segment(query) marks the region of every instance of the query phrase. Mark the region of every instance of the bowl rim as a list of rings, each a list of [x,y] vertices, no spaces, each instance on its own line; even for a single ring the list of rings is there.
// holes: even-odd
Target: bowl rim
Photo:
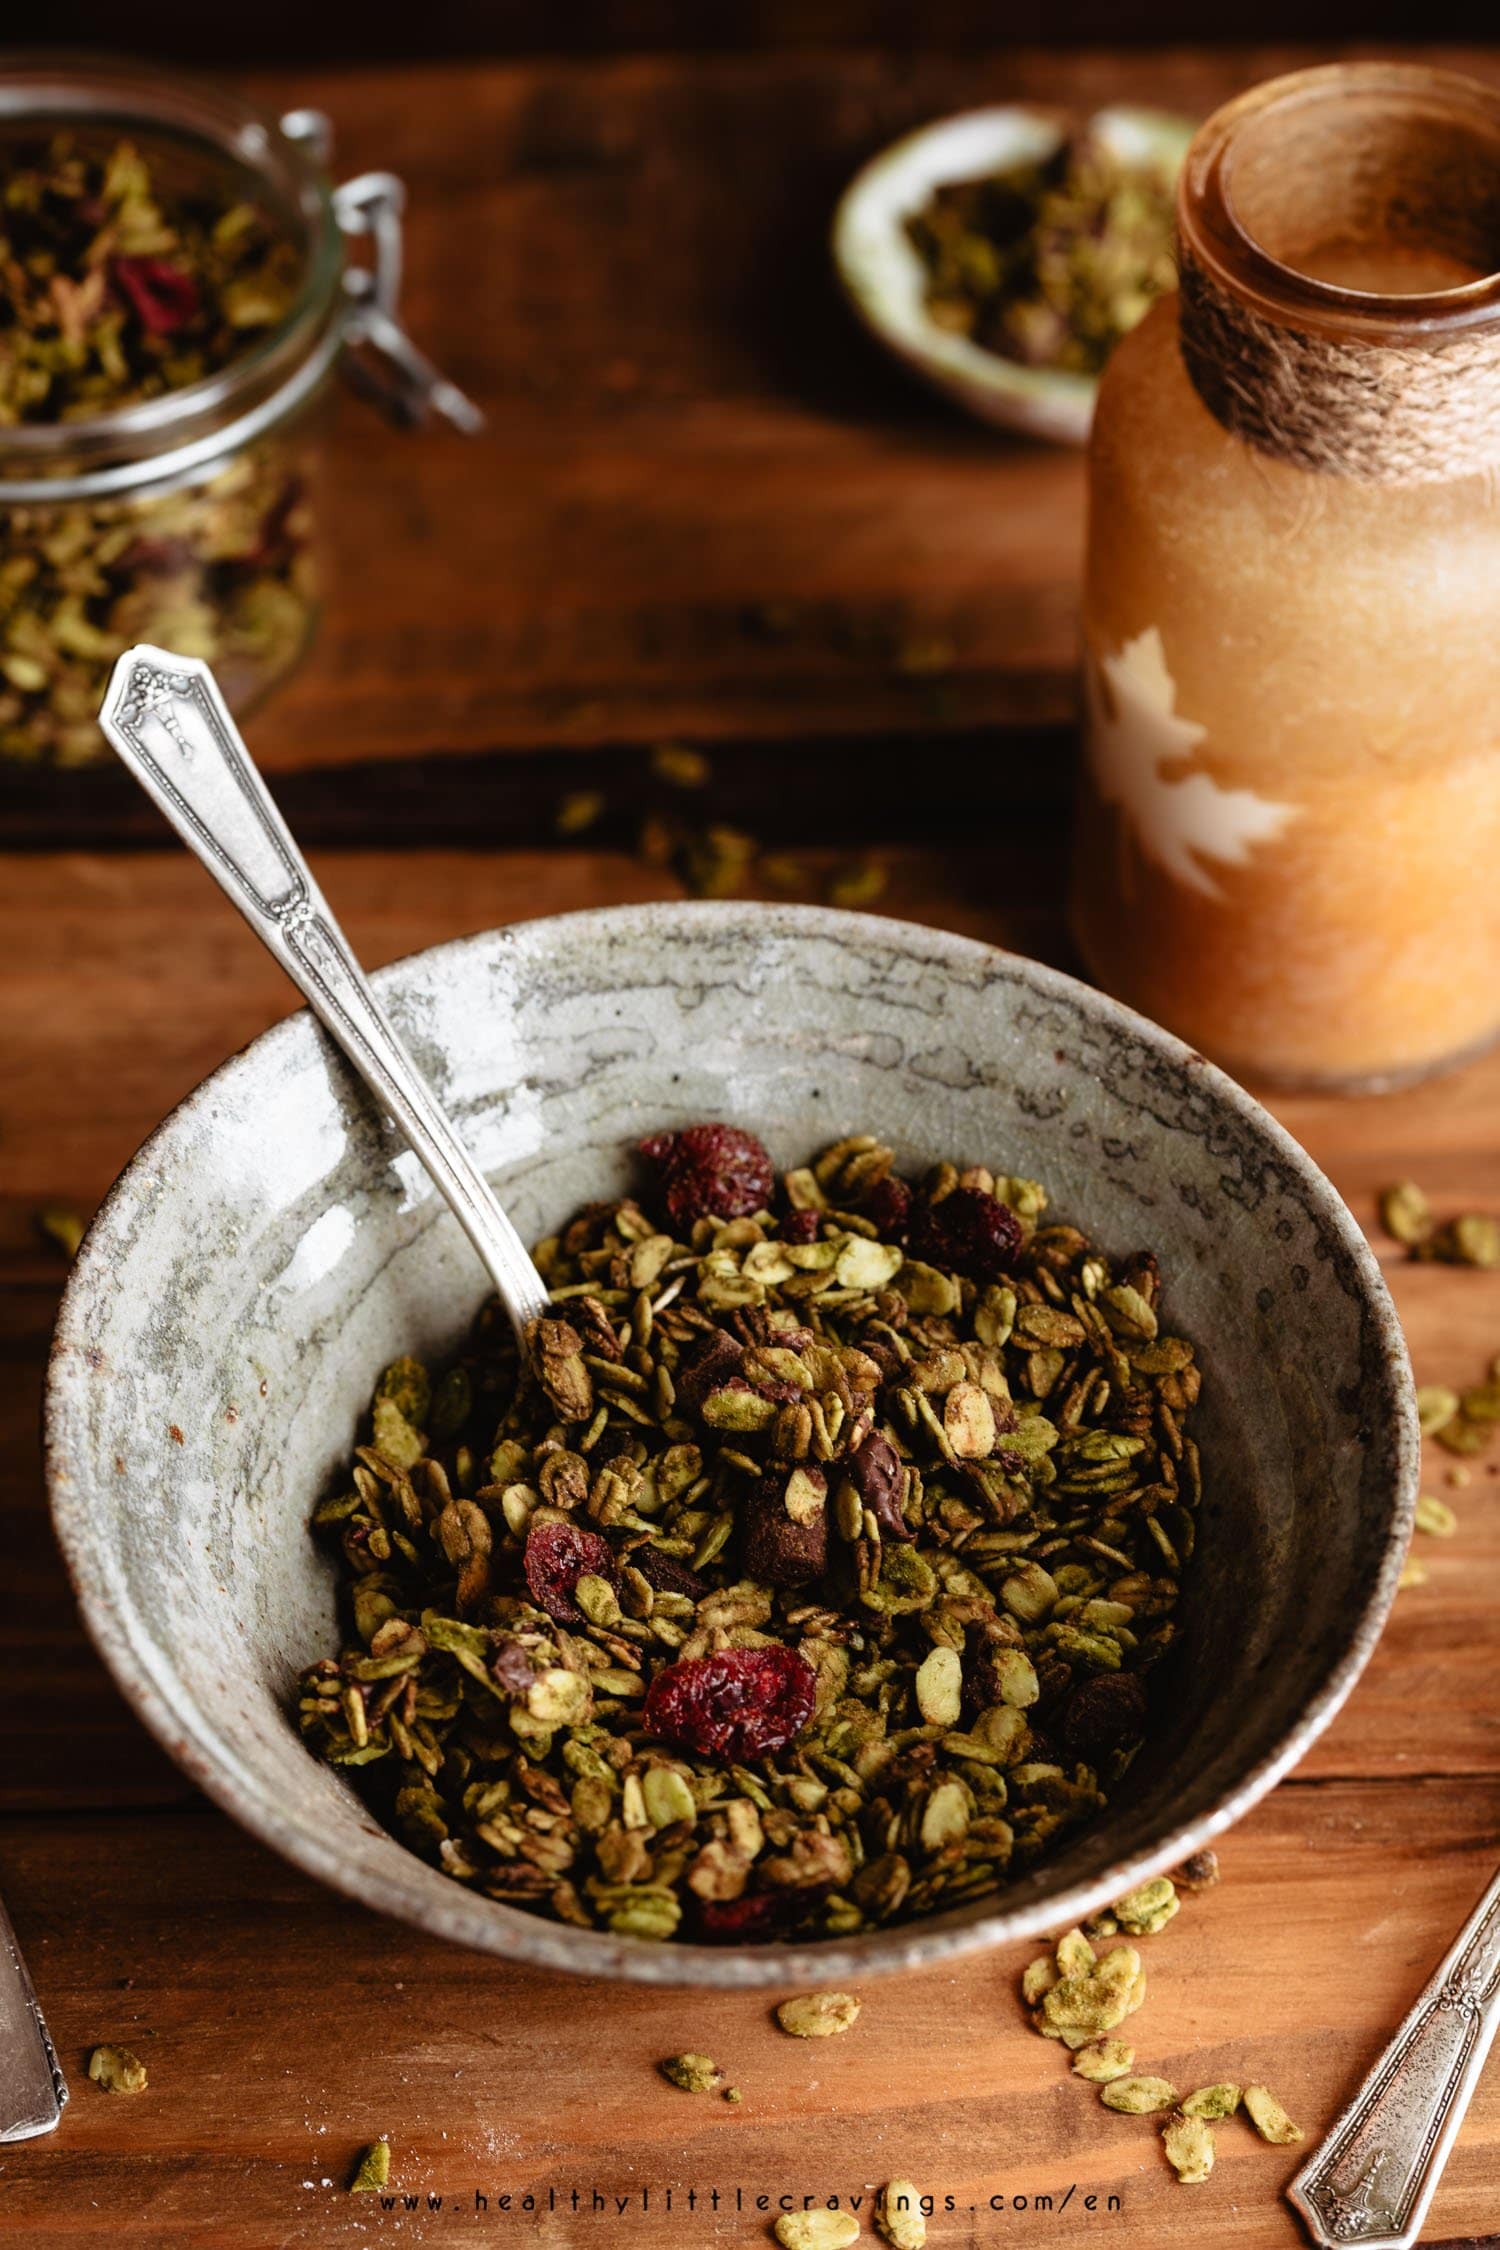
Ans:
[[[929,120],[882,147],[857,170],[838,197],[828,242],[841,290],[859,320],[885,349],[949,397],[995,423],[1076,445],[1084,444],[1100,378],[1075,371],[1025,365],[932,323],[919,302],[909,308],[893,300],[902,276],[917,277],[918,257],[897,228],[883,223],[877,236],[867,216],[868,206],[907,170],[966,136],[993,135],[996,157],[1004,157],[1007,143],[1038,138],[1054,147],[1067,131],[1073,113],[1054,105],[1018,101],[982,105]],[[1158,108],[1117,102],[1092,110],[1083,121],[1103,137],[1155,156],[1176,170],[1197,127],[1191,119]]]
[[[293,1816],[248,1772],[161,1665],[142,1619],[114,1598],[96,1538],[83,1422],[95,1260],[184,1126],[212,1109],[225,1084],[311,1034],[314,1054],[337,1054],[308,1007],[294,1010],[226,1059],[169,1111],[122,1170],[85,1233],[60,1303],[48,1365],[43,1420],[45,1471],[56,1537],[87,1632],[128,1705],[177,1764],[221,1810],[300,1871],[348,1898],[431,1934],[534,1967],[646,1984],[763,1989],[810,1977],[824,1982],[929,1966],[1070,1926],[1200,1849],[1239,1820],[1300,1759],[1341,1709],[1373,1650],[1391,1606],[1412,1528],[1420,1470],[1420,1440],[1412,1375],[1399,1320],[1375,1253],[1336,1189],[1293,1136],[1232,1078],[1165,1029],[1065,972],[968,936],[889,917],[825,907],[738,901],[666,900],[537,917],[454,939],[400,957],[372,974],[385,999],[420,967],[505,945],[567,947],[649,921],[670,923],[684,937],[752,926],[784,936],[871,939],[952,973],[999,961],[1037,993],[1132,1034],[1255,1129],[1297,1182],[1314,1214],[1339,1240],[1379,1339],[1384,1414],[1376,1430],[1389,1448],[1391,1511],[1366,1600],[1347,1620],[1340,1654],[1314,1694],[1269,1750],[1205,1814],[1176,1822],[1157,1840],[1065,1890],[1007,1908],[1003,1889],[987,1911],[957,1922],[917,1921],[843,1939],[762,1947],[663,1944],[579,1929],[480,1898],[452,1882],[452,1899],[415,1896],[398,1876],[353,1869],[315,1826]]]

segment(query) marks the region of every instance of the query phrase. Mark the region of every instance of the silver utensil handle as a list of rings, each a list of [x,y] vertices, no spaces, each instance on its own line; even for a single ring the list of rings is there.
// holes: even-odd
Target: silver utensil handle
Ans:
[[[68,2098],[68,2090],[5,1908],[0,1904],[0,2145],[38,2137],[56,2128]]]
[[[1298,2172],[1287,2191],[1317,2242],[1336,2250],[1351,2244],[1366,2250],[1406,2250],[1419,2235],[1440,2175],[1500,2022],[1500,1877],[1498,1873],[1458,1939],[1324,2143]]]
[[[518,1331],[546,1308],[547,1290],[523,1243],[407,1053],[375,997],[249,755],[207,664],[144,644],[129,650],[117,661],[100,715],[100,725],[122,759],[292,978],[336,1042],[395,1120],[466,1230]]]

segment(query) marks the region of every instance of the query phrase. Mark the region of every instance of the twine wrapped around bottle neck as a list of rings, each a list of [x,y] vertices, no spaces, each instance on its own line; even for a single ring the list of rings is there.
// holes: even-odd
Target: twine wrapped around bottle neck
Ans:
[[[1221,423],[1262,451],[1301,468],[1374,483],[1417,485],[1494,472],[1500,462],[1500,89],[1425,65],[1376,61],[1322,66],[1251,88],[1205,121],[1187,153],[1178,189],[1181,355],[1198,394]],[[1359,275],[1353,284],[1326,278],[1330,272]]]
[[[1180,249],[1180,338],[1183,361],[1197,392],[1220,423],[1262,451],[1311,471],[1394,485],[1447,481],[1500,468],[1500,325],[1437,338],[1419,336],[1396,344],[1316,333],[1268,319],[1220,284],[1182,245]]]

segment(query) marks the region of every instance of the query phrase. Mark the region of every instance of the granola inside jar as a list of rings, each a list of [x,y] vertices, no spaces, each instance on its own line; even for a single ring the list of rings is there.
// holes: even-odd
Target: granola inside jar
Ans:
[[[292,671],[318,619],[317,517],[318,404],[347,346],[379,350],[397,371],[385,392],[409,412],[430,404],[463,427],[477,427],[476,412],[411,350],[394,318],[402,189],[385,173],[330,188],[328,124],[313,111],[271,121],[225,90],[122,62],[19,57],[0,74],[0,759],[37,766],[81,766],[109,758],[95,717],[112,661],[131,643],[149,641],[209,660],[234,709],[244,712]],[[348,261],[348,236],[374,235],[374,268]]]

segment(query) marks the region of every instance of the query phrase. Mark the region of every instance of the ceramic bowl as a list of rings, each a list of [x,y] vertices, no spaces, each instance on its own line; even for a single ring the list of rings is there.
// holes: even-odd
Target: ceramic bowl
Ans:
[[[1196,1340],[1206,1379],[1198,1423],[1208,1482],[1169,1719],[1104,1816],[999,1895],[919,1923],[822,1946],[725,1949],[624,1940],[553,1923],[473,1894],[408,1852],[301,1743],[288,1714],[298,1670],[337,1645],[332,1565],[308,1533],[310,1509],[342,1464],[377,1372],[402,1350],[436,1356],[458,1343],[486,1291],[463,1234],[308,1012],[289,1017],[216,1072],[157,1129],[107,1198],[79,1254],[59,1317],[48,1404],[49,1473],[56,1523],[88,1626],[126,1696],[167,1749],[223,1808],[303,1870],[366,1904],[473,1947],[587,1975],[745,1987],[846,1979],[1059,1928],[1206,1842],[1264,1793],[1331,1719],[1371,1649],[1392,1596],[1414,1509],[1419,1439],[1405,1350],[1387,1293],[1358,1226],[1307,1157],[1246,1093],[1168,1035],[1064,975],[957,937],[877,918],[786,906],[663,904],[558,918],[470,938],[400,961],[374,979],[397,1025],[529,1238],[587,1199],[621,1192],[639,1135],[711,1115],[747,1124],[786,1164],[851,1128],[876,1131],[910,1168],[949,1154],[1046,1179],[1058,1210],[1118,1255],[1148,1244],[1160,1252],[1173,1324]]]
[[[906,233],[906,222],[926,205],[936,188],[1047,156],[1063,137],[1066,122],[1055,113],[1025,105],[1002,105],[951,116],[912,133],[880,153],[858,173],[837,207],[832,236],[833,257],[842,285],[857,314],[881,343],[938,389],[982,419],[1030,435],[1074,446],[1087,441],[1098,380],[1080,373],[1024,366],[932,322],[925,308],[926,269]],[[1190,122],[1164,113],[1123,106],[1100,110],[1090,121],[1090,129],[1124,161],[1155,164],[1174,177],[1195,129]]]

